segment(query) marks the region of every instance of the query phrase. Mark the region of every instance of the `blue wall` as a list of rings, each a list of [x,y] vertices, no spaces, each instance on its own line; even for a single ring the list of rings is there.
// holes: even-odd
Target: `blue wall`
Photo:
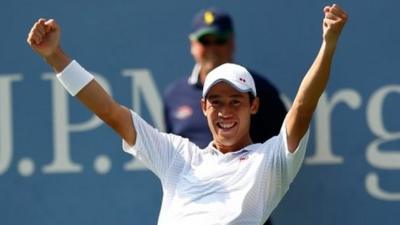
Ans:
[[[25,40],[30,27],[39,17],[56,18],[62,28],[62,47],[89,70],[100,75],[113,97],[123,104],[138,109],[145,119],[160,128],[158,103],[160,94],[168,83],[189,73],[193,64],[189,51],[188,38],[192,15],[200,9],[211,5],[223,7],[234,16],[237,33],[237,62],[267,75],[289,100],[293,98],[302,77],[311,63],[320,45],[321,35],[322,8],[329,1],[264,1],[258,0],[236,1],[156,1],[152,0],[90,1],[38,1],[16,0],[1,3],[0,12],[0,225],[97,224],[156,224],[162,194],[158,180],[127,154],[122,152],[120,139],[91,115],[87,110],[62,92],[56,82],[46,75],[52,70],[30,50]],[[341,38],[334,63],[330,84],[321,101],[313,123],[309,150],[303,167],[287,195],[273,215],[276,225],[304,224],[311,225],[360,225],[397,224],[400,205],[400,120],[398,116],[400,101],[399,67],[400,35],[397,16],[400,2],[393,0],[373,1],[338,1],[351,16]]]

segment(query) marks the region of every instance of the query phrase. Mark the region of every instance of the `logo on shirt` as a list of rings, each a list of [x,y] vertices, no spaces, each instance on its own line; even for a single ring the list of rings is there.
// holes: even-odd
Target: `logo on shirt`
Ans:
[[[239,157],[239,161],[241,161],[239,162],[247,160],[249,157],[247,153],[244,154]]]
[[[180,120],[185,119],[189,117],[193,114],[193,110],[190,106],[186,105],[183,105],[181,106],[176,110],[174,114],[175,118],[180,119]]]

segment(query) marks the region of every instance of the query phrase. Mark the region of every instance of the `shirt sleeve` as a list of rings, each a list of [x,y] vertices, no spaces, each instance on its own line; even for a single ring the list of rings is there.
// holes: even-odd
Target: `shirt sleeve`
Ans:
[[[272,210],[276,207],[288,190],[299,170],[303,162],[308,141],[309,131],[303,136],[296,149],[292,154],[288,148],[287,140],[286,121],[284,121],[281,127],[280,132],[277,136],[273,137],[262,144],[262,149],[265,159],[264,165],[263,179],[265,183],[264,202],[268,203],[269,207],[265,207],[265,210]],[[270,211],[265,211],[268,215]]]
[[[280,133],[276,136],[270,139],[263,144],[263,148],[265,152],[266,162],[266,173],[269,174],[268,177],[273,177],[274,181],[279,189],[281,194],[285,193],[294,179],[300,169],[303,162],[307,145],[309,134],[309,129],[305,134],[300,141],[295,151],[291,153],[288,148],[287,138],[286,119],[281,126]]]
[[[286,120],[285,120],[281,128],[280,135],[282,136],[282,140],[283,144],[285,157],[286,161],[287,169],[288,183],[290,184],[294,179],[300,169],[303,162],[307,146],[309,135],[309,128],[307,131],[303,136],[294,152],[293,153],[289,151],[288,146],[287,139]]]
[[[163,180],[165,174],[174,158],[179,154],[181,143],[185,141],[185,139],[179,136],[171,134],[164,133],[159,131],[155,128],[151,126],[140,117],[135,112],[131,111],[133,124],[135,128],[136,132],[136,143],[132,146],[123,140],[122,141],[122,147],[124,151],[134,156],[138,159],[150,170],[154,173],[162,180]]]

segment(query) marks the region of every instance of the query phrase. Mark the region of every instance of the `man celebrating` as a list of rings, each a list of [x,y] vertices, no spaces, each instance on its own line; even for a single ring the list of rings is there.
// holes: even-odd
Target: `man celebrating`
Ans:
[[[302,81],[294,101],[283,123],[279,134],[263,143],[253,144],[249,133],[250,117],[257,112],[259,102],[253,79],[246,69],[236,64],[224,64],[211,71],[206,77],[202,93],[201,104],[214,140],[203,150],[186,139],[172,134],[161,133],[149,125],[135,113],[115,102],[93,78],[93,76],[65,54],[60,46],[60,28],[55,21],[41,19],[35,23],[28,36],[28,44],[54,68],[60,81],[66,89],[120,135],[123,140],[123,149],[137,157],[160,178],[163,190],[163,199],[158,224],[241,224],[260,224],[267,219],[287,191],[301,165],[305,152],[308,128],[319,99],[327,84],[331,63],[341,31],[347,19],[347,14],[337,5],[324,7],[325,17],[323,21],[323,38],[320,50],[314,62]]]
[[[199,101],[202,96],[202,91],[207,74],[215,68],[225,63],[230,63],[234,62],[234,56],[236,47],[234,22],[231,16],[223,10],[218,8],[208,8],[200,11],[194,16],[192,24],[192,29],[189,35],[190,47],[190,51],[195,63],[195,65],[189,77],[180,78],[169,84],[163,96],[164,108],[164,116],[166,127],[166,131],[187,138],[201,148],[205,148],[212,140],[212,135],[208,126],[207,121],[202,112]],[[257,113],[252,115],[249,132],[251,139],[254,143],[261,143],[278,134],[287,112],[286,108],[280,98],[279,93],[272,83],[263,76],[253,71],[249,71],[254,79],[258,97],[260,102]],[[264,225],[272,225],[271,217]]]
[[[189,36],[191,54],[195,62],[195,65],[189,77],[181,78],[169,84],[163,96],[164,108],[164,115],[167,131],[187,138],[202,148],[206,147],[212,139],[206,120],[202,113],[199,102],[202,95],[202,90],[206,76],[210,71],[224,63],[230,63],[234,62],[234,55],[236,47],[235,40],[235,32],[233,20],[230,15],[221,9],[215,8],[209,8],[200,11],[194,16],[192,28],[191,32]],[[254,79],[257,91],[257,96],[260,100],[260,106],[257,114],[251,116],[250,135],[254,143],[263,142],[278,134],[287,111],[279,96],[278,90],[264,76],[260,75],[254,71],[249,71]],[[175,101],[169,101],[172,97]]]

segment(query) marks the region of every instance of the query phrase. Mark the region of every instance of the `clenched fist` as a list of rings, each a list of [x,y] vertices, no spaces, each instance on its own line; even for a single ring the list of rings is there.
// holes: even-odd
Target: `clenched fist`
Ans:
[[[69,64],[71,60],[62,50],[60,46],[60,28],[54,19],[46,20],[42,18],[37,21],[33,26],[30,31],[28,35],[27,41],[31,48],[47,61],[47,63],[51,65],[56,72],[60,72]]]
[[[331,6],[327,6],[323,9],[325,16],[323,20],[323,38],[325,42],[329,45],[335,45],[342,30],[347,21],[348,17],[347,13],[341,8],[338,5],[334,4]]]
[[[33,50],[43,57],[47,58],[55,53],[60,44],[60,28],[55,21],[56,20],[51,19],[46,21],[45,19],[41,18],[34,24],[30,31],[28,35],[27,41]]]

